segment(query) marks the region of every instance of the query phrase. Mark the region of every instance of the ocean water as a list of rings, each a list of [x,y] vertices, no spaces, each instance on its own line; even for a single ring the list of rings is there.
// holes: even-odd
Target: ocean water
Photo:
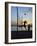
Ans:
[[[18,27],[18,31],[28,31],[28,27],[26,27],[26,29],[23,27]],[[12,26],[11,29],[11,31],[17,31],[17,26]],[[30,30],[32,30],[32,27],[30,27]]]

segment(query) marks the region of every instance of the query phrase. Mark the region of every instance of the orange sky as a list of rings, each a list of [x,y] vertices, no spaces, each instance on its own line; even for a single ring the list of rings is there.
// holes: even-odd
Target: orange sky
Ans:
[[[31,19],[28,19],[26,20],[27,22],[26,26],[28,24],[32,24],[32,20]],[[23,23],[25,20],[21,20],[17,22],[19,22],[19,24],[25,24]]]

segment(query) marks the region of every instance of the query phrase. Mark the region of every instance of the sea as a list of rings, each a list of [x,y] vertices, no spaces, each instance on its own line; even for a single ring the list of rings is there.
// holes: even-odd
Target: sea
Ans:
[[[11,31],[17,31],[17,27],[18,29],[18,31],[28,31],[28,26],[25,27],[27,28],[23,27],[11,26]],[[30,32],[32,29],[32,27],[30,27]]]

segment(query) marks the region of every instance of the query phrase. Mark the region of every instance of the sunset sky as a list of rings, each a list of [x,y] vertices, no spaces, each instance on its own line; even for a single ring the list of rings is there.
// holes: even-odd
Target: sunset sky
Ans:
[[[26,19],[27,23],[27,24],[31,24],[32,22],[32,7],[18,7],[12,6],[11,9],[11,24],[17,24],[17,7],[18,9],[18,24],[21,24],[21,22],[24,22]],[[24,23],[22,23],[22,24],[23,24]]]

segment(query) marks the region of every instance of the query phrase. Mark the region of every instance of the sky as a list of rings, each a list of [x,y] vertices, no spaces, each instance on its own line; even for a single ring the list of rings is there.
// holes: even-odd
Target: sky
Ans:
[[[32,7],[21,7],[11,6],[11,24],[17,24],[17,7],[18,9],[18,24],[22,24],[20,23],[26,20],[28,23],[32,23]]]

